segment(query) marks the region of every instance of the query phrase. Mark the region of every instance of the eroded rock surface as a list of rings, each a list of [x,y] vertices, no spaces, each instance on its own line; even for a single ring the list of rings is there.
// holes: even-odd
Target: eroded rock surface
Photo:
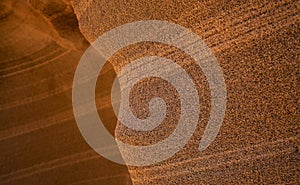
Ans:
[[[297,1],[239,1],[233,2],[221,1],[87,1],[73,0],[72,4],[77,15],[81,31],[86,38],[91,42],[107,31],[123,24],[138,21],[154,19],[171,21],[191,29],[202,38],[213,51],[223,71],[227,90],[227,106],[225,119],[218,136],[209,148],[203,152],[199,152],[197,148],[208,119],[210,106],[209,97],[209,87],[200,69],[195,66],[188,56],[173,48],[159,44],[139,43],[123,49],[113,56],[111,62],[117,71],[132,60],[148,55],[157,55],[171,58],[189,72],[197,82],[201,104],[201,113],[198,128],[191,140],[184,148],[173,157],[166,161],[147,167],[129,167],[130,174],[134,184],[258,184],[262,183],[271,184],[297,184],[299,173],[299,163],[298,140],[299,120],[296,115],[297,109],[297,80],[299,65],[299,19],[299,6]],[[132,145],[144,145],[156,143],[170,134],[176,126],[178,119],[175,114],[180,108],[176,99],[176,92],[169,89],[165,82],[148,79],[135,87],[132,93],[131,105],[135,115],[141,118],[149,116],[148,102],[150,97],[160,93],[168,105],[170,110],[168,117],[159,129],[150,132],[136,133],[119,123],[116,132],[118,138]],[[152,91],[147,85],[153,85]]]
[[[74,73],[82,54],[89,45],[79,30],[77,19],[70,4],[66,1],[60,0],[32,0],[28,1],[18,0],[2,0],[0,4],[0,90],[0,127],[1,153],[0,184],[121,184],[130,184],[127,167],[112,163],[101,157],[88,146],[82,137],[77,127],[72,111],[71,92]],[[110,67],[110,73],[115,74]],[[99,109],[104,109],[100,104]]]

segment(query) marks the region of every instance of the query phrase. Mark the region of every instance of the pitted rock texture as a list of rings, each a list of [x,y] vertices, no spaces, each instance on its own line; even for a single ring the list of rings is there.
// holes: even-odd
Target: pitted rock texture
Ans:
[[[166,184],[298,184],[299,180],[299,81],[300,41],[299,0],[266,1],[227,1],[223,0],[201,1],[192,0],[186,1],[172,0],[160,1],[71,0],[1,0],[0,5],[0,90],[0,141],[1,153],[0,184],[133,184],[137,185]],[[122,49],[111,57],[99,75],[96,90],[96,102],[99,114],[107,129],[119,139],[127,143],[138,146],[154,144],[168,137],[176,127],[180,114],[180,100],[176,91],[168,82],[154,78],[145,79],[135,85],[131,92],[130,105],[134,114],[141,119],[149,116],[148,102],[152,97],[161,96],[167,104],[167,116],[163,123],[151,132],[136,132],[129,129],[119,122],[111,107],[110,90],[113,80],[124,66],[134,60],[146,56],[161,56],[171,59],[188,72],[196,84],[200,101],[200,115],[197,129],[191,139],[182,150],[169,159],[154,165],[143,167],[124,166],[113,163],[102,157],[90,148],[78,130],[72,110],[72,81],[76,67],[85,49],[103,33],[126,23],[153,19],[170,21],[188,28],[200,36],[213,51],[223,71],[227,90],[227,105],[225,118],[216,140],[203,152],[198,152],[198,145],[208,120],[210,108],[210,90],[204,74],[192,58],[177,48],[163,44],[147,42],[135,44]]]
[[[123,24],[138,21],[156,19],[174,22],[190,29],[200,36],[213,51],[223,71],[227,90],[227,106],[225,118],[219,134],[214,142],[210,145],[208,149],[200,153],[197,148],[206,125],[210,110],[209,91],[206,80],[202,73],[184,53],[172,48],[153,43],[139,43],[123,49],[114,54],[110,61],[117,73],[123,66],[137,58],[147,55],[155,55],[169,57],[182,66],[185,70],[190,72],[198,87],[202,110],[197,129],[191,140],[183,149],[170,159],[148,167],[135,167],[129,166],[129,170],[133,184],[262,184],[297,184],[299,180],[299,123],[297,99],[299,92],[297,87],[299,74],[299,25],[299,1],[284,0],[280,1],[237,1],[233,2],[223,1],[94,1],[72,0],[72,4],[77,15],[80,29],[85,37],[92,42],[107,31]],[[132,110],[137,117],[144,118],[149,114],[147,101],[153,96],[159,94],[163,97],[172,113],[180,112],[176,98],[176,92],[170,88],[164,82],[153,79],[146,79],[135,86],[131,94],[131,104]],[[168,117],[159,129],[148,132],[135,132],[118,123],[116,130],[116,136],[121,140],[133,145],[146,145],[156,143],[160,140],[166,138],[176,126],[179,117],[169,113]]]

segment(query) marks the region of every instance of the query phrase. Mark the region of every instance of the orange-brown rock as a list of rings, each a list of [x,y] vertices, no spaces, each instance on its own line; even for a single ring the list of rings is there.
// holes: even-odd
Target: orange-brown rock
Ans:
[[[117,71],[128,62],[146,55],[155,55],[169,57],[186,69],[197,82],[202,106],[198,128],[189,143],[173,157],[160,163],[146,167],[128,167],[133,184],[297,184],[299,180],[299,153],[298,149],[299,121],[297,114],[297,102],[299,91],[297,87],[297,79],[299,75],[299,12],[299,2],[287,0],[281,1],[238,1],[234,2],[222,1],[86,1],[72,1],[83,35],[91,42],[107,31],[123,24],[137,21],[154,19],[170,21],[189,28],[199,35],[213,51],[223,71],[227,89],[227,107],[224,121],[218,136],[208,149],[200,153],[197,148],[207,122],[209,114],[209,91],[206,80],[202,73],[185,54],[173,48],[159,44],[149,43],[135,44],[116,53],[111,62]],[[160,93],[169,106],[168,119],[159,128],[149,132],[137,132],[130,130],[119,123],[116,130],[117,137],[125,142],[135,145],[146,145],[153,144],[167,137],[176,126],[178,119],[176,113],[179,108],[176,93],[171,87],[167,90],[168,85],[161,81],[149,79],[134,87],[138,89],[132,91],[131,104],[134,113],[141,118],[149,116],[147,109],[149,98],[138,93],[148,91],[149,96],[154,96]],[[156,87],[151,89],[148,85]]]
[[[0,145],[1,151],[0,184],[119,184],[130,184],[129,174],[126,167],[111,162],[100,156],[88,146],[78,130],[72,111],[71,92],[74,72],[83,52],[88,47],[88,43],[79,30],[77,19],[71,6],[63,0],[55,0],[51,1],[39,0],[25,1],[21,0],[6,0],[0,2],[0,56],[1,60],[0,65]],[[110,68],[108,72],[114,74],[114,71]],[[104,110],[104,106],[98,108]]]
[[[0,184],[133,184],[137,185],[152,184],[299,184],[299,77],[300,46],[299,1],[291,0],[269,1],[265,0],[255,1],[201,1],[191,0],[187,1],[171,0],[132,1],[52,0],[1,0],[0,5],[0,121],[0,147],[1,151]],[[161,96],[167,102],[167,117],[161,125],[151,132],[134,132],[118,122],[112,110],[110,99],[110,89],[114,78],[121,68],[135,59],[148,55],[162,56],[171,59],[187,71],[197,84],[201,113],[197,129],[188,144],[174,156],[165,161],[150,166],[142,167],[125,166],[113,163],[102,157],[90,148],[80,133],[75,121],[72,109],[72,81],[76,67],[85,49],[102,34],[118,26],[131,22],[153,19],[170,21],[190,29],[202,38],[214,53],[223,71],[227,90],[227,104],[225,117],[220,131],[214,142],[203,152],[198,152],[198,145],[208,121],[210,108],[210,90],[205,76],[195,61],[185,53],[174,47],[163,44],[147,42],[135,44],[122,49],[113,55],[99,76],[96,91],[96,102],[99,115],[110,132],[123,141],[133,145],[148,145],[156,143],[165,138],[173,131],[178,122],[180,110],[180,100],[174,88],[168,82],[155,78],[146,79],[140,82],[132,89],[130,100],[133,113],[140,118],[149,117],[148,102],[154,96]]]

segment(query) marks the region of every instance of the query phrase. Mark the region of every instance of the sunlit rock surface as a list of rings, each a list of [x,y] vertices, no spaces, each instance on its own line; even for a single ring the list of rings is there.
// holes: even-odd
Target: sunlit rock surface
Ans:
[[[0,132],[1,161],[0,172],[0,184],[142,184],[297,184],[299,180],[299,137],[298,94],[300,28],[299,21],[299,2],[290,0],[276,1],[239,1],[235,2],[219,1],[122,1],[106,0],[102,1],[82,0],[1,0],[0,5]],[[168,105],[167,116],[161,125],[151,132],[134,132],[118,122],[112,110],[110,98],[110,89],[114,78],[126,64],[135,59],[148,55],[154,55],[169,58],[184,68],[195,81],[200,101],[200,112],[198,126],[189,143],[178,153],[166,161],[150,166],[138,167],[118,165],[100,156],[90,148],[80,133],[75,121],[72,109],[72,82],[75,70],[83,53],[89,45],[105,32],[126,23],[150,19],[167,20],[183,26],[198,34],[213,51],[223,71],[227,90],[227,105],[225,117],[220,131],[214,142],[203,152],[198,152],[198,145],[209,118],[210,104],[210,90],[204,74],[195,64],[192,58],[177,48],[159,43],[140,43],[124,48],[113,55],[99,76],[96,89],[96,102],[99,115],[110,132],[122,141],[134,145],[148,145],[156,143],[168,137],[175,128],[180,115],[180,100],[176,91],[170,84],[163,80],[150,78],[140,82],[132,89],[130,100],[133,113],[141,119],[149,116],[148,101],[155,96],[162,97]]]
[[[193,61],[186,54],[175,48],[161,44],[141,43],[124,48],[112,57],[111,62],[117,72],[125,65],[135,59],[148,55],[155,55],[167,57],[179,64],[194,78],[198,85],[201,114],[197,129],[191,140],[183,149],[170,159],[152,166],[144,167],[128,167],[133,184],[253,184],[290,184],[297,184],[299,171],[298,133],[299,127],[297,115],[297,80],[299,65],[299,16],[299,1],[285,1],[258,1],[254,2],[246,1],[233,2],[223,1],[87,1],[72,1],[81,32],[91,43],[107,31],[123,24],[138,21],[154,19],[171,21],[190,29],[199,35],[213,51],[223,71],[227,90],[227,106],[225,118],[219,134],[214,142],[203,152],[198,152],[198,145],[208,120],[210,107],[210,97],[208,84],[200,69],[193,65]],[[154,144],[169,136],[175,128],[179,118],[180,106],[177,93],[163,81],[149,79],[141,82],[132,90],[131,102],[132,110],[137,117],[142,118],[149,116],[148,102],[151,97],[159,95],[164,99],[169,107],[167,118],[160,127],[150,132],[133,132],[119,122],[116,131],[117,137],[125,142],[134,145],[145,145]]]

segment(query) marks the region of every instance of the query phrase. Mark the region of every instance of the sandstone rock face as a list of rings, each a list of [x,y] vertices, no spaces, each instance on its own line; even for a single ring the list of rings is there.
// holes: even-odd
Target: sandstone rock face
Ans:
[[[88,47],[88,43],[79,30],[77,19],[69,3],[61,0],[46,1],[42,0],[18,1],[5,0],[0,2],[0,33],[1,37],[0,44],[0,118],[1,122],[0,126],[1,150],[0,184],[130,184],[127,168],[108,161],[89,148],[79,132],[72,112],[71,91],[74,72],[83,52]],[[113,75],[114,70],[109,69]],[[103,110],[103,105],[98,108]]]
[[[113,56],[110,61],[118,73],[121,68],[133,60],[148,55],[164,56],[171,59],[188,71],[198,84],[199,97],[201,102],[201,114],[197,129],[191,140],[183,149],[170,159],[148,167],[128,167],[133,184],[296,184],[299,180],[299,160],[298,141],[299,119],[297,115],[297,79],[299,67],[299,21],[299,1],[258,1],[254,2],[244,1],[235,2],[219,1],[112,1],[71,1],[78,19],[80,29],[85,37],[91,42],[107,31],[123,24],[137,21],[154,19],[171,21],[186,27],[198,34],[213,51],[223,71],[227,90],[227,106],[225,118],[218,137],[206,151],[199,152],[197,147],[203,133],[208,120],[210,107],[210,98],[209,89],[205,77],[201,71],[186,54],[175,48],[157,43],[140,43],[124,48]],[[137,117],[145,118],[149,115],[148,102],[151,97],[159,95],[165,100],[168,106],[167,118],[158,129],[148,132],[136,132],[129,129],[119,123],[115,132],[118,139],[133,145],[147,145],[156,143],[170,135],[176,126],[178,119],[177,114],[180,110],[178,96],[166,82],[155,79],[149,79],[139,83],[132,91],[131,104],[133,112]]]
[[[291,0],[273,1],[262,0],[254,2],[244,1],[231,2],[214,0],[210,1],[155,1],[123,1],[105,0],[101,1],[83,0],[1,0],[0,5],[0,109],[0,145],[1,149],[0,184],[142,184],[297,184],[299,180],[299,145],[298,86],[300,51],[299,2]],[[75,121],[72,109],[72,83],[76,67],[85,49],[102,34],[118,26],[131,22],[153,19],[170,21],[188,28],[201,37],[214,53],[223,71],[227,89],[227,104],[225,117],[220,131],[214,142],[203,152],[198,152],[198,145],[208,121],[210,108],[210,88],[203,72],[191,57],[177,48],[165,44],[149,42],[135,44],[120,50],[111,57],[99,75],[96,90],[96,102],[99,115],[109,131],[122,141],[137,146],[155,144],[169,136],[176,127],[180,116],[180,99],[174,87],[166,81],[156,78],[143,79],[131,90],[130,103],[134,115],[140,118],[147,118],[149,114],[148,103],[152,97],[159,96],[167,103],[167,116],[160,126],[149,132],[136,132],[119,123],[113,112],[110,99],[110,89],[114,79],[123,67],[136,59],[146,56],[161,56],[172,60],[188,72],[196,84],[200,103],[200,112],[198,126],[193,136],[183,149],[167,160],[150,166],[140,167],[126,166],[113,163],[102,157],[90,148],[80,133]]]

